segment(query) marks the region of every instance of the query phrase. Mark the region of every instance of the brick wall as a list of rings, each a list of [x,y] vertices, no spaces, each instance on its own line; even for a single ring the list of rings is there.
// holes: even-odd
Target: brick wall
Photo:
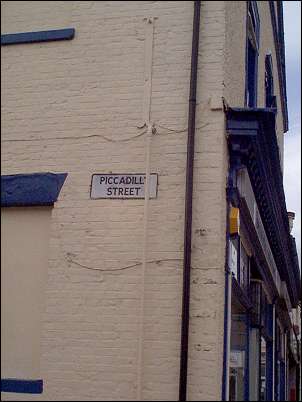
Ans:
[[[64,21],[53,19],[55,29],[64,22],[77,31],[72,41],[2,47],[2,174],[49,171],[67,172],[68,176],[52,213],[49,265],[42,336],[41,377],[44,381],[44,393],[34,398],[41,400],[131,400],[137,397],[137,371],[141,296],[144,291],[144,323],[141,379],[143,400],[177,400],[178,394],[182,283],[183,238],[187,125],[193,9],[193,2],[115,1],[59,2]],[[219,400],[221,396],[224,294],[225,228],[225,190],[227,163],[222,103],[225,30],[225,3],[219,1],[201,2],[201,27],[197,103],[193,214],[192,272],[188,400]],[[151,172],[158,173],[158,197],[149,202],[145,283],[142,287],[142,257],[144,242],[144,200],[90,200],[90,185],[92,173],[145,173],[146,140],[144,124],[144,105],[148,104],[144,77],[149,58],[145,54],[147,17],[155,17],[153,43],[151,117],[157,131],[151,142]],[[16,15],[21,28],[35,31],[45,27],[46,11],[41,10],[41,22],[27,10],[18,11],[18,2],[4,2],[0,3],[5,10],[7,3],[16,3],[6,11],[6,32],[17,32]],[[21,400],[34,400],[32,396],[18,395]],[[15,398],[14,394],[4,394],[6,400]]]

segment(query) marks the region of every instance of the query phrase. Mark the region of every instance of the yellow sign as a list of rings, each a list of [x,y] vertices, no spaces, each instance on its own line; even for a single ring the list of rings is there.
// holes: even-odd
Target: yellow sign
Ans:
[[[230,234],[237,234],[239,231],[239,208],[231,207],[230,212]]]

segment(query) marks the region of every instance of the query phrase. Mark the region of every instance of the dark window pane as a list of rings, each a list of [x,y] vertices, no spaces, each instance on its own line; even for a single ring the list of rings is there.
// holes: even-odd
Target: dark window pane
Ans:
[[[247,73],[248,73],[247,98],[247,103],[248,107],[252,107],[256,106],[256,63],[257,53],[249,40],[248,42],[248,69]]]

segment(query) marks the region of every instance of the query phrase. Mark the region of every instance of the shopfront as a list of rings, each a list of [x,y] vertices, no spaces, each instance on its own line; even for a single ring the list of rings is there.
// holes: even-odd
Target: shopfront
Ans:
[[[271,212],[267,201],[272,192],[271,188],[265,188],[273,183],[264,183],[264,174],[260,176],[266,162],[263,158],[260,163],[256,158],[256,152],[263,152],[256,145],[254,123],[250,144],[245,136],[248,131],[244,132],[242,128],[245,124],[251,128],[250,115],[244,115],[247,121],[239,123],[241,110],[232,123],[229,122],[229,133],[235,136],[231,139],[237,145],[231,146],[231,166],[228,192],[229,216],[228,265],[229,273],[232,277],[232,285],[230,289],[229,336],[228,395],[230,400],[264,401],[287,400],[294,392],[296,380],[296,364],[294,360],[292,350],[288,344],[288,338],[293,326],[291,312],[298,302],[299,279],[295,283],[290,275],[298,273],[298,264],[291,255],[282,257],[276,244],[279,234],[274,232],[274,222],[267,217]],[[285,271],[284,265],[280,264],[281,260],[287,262],[289,271]],[[284,234],[285,243],[289,236],[289,232]],[[248,151],[252,155],[246,160]],[[258,136],[261,131],[258,124]],[[238,151],[242,146],[242,154]],[[269,126],[270,131],[274,125]]]

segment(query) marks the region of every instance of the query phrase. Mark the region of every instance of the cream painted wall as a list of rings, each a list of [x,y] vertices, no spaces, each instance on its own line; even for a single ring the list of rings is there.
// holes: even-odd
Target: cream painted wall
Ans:
[[[232,107],[244,107],[245,97],[245,78],[246,36],[246,23],[247,1],[229,1],[226,8],[226,22],[225,45],[224,49],[225,57],[224,80],[224,96],[228,105]]]
[[[42,319],[45,307],[45,290],[49,253],[49,243],[51,208],[47,207],[40,208],[29,207],[27,208],[1,208],[1,374],[2,378],[33,379],[41,378],[40,362],[41,354],[41,339]]]
[[[183,240],[188,105],[193,8],[193,2],[183,1],[125,1],[93,1],[55,2],[62,12],[41,2],[30,2],[26,5],[2,1],[5,32],[73,27],[77,33],[72,41],[54,42],[2,47],[2,159],[2,174],[28,173],[44,171],[67,172],[68,176],[52,212],[50,235],[49,263],[43,320],[41,358],[41,376],[44,381],[44,393],[36,398],[42,400],[136,400],[139,371],[143,400],[177,400],[178,392],[181,313]],[[242,21],[245,2],[203,1],[201,5],[201,20],[197,101],[193,215],[191,313],[189,355],[188,400],[220,400],[222,379],[226,202],[225,193],[228,163],[222,100],[223,95],[231,106],[241,106],[244,99],[244,88],[245,26]],[[144,200],[90,200],[90,186],[92,173],[144,173],[146,166],[146,135],[144,107],[151,101],[151,121],[155,124],[156,134],[152,137],[150,151],[151,172],[158,173],[158,198],[149,201],[146,256],[147,261],[144,287],[142,283],[142,252],[144,245]],[[142,364],[139,368],[138,349],[140,322],[140,302],[144,295],[143,351]],[[145,51],[148,35],[145,18],[154,17],[153,55]],[[152,67],[152,92],[149,100],[144,76]],[[22,395],[22,399],[31,400],[32,396]]]
[[[1,1],[1,33],[12,33],[53,29],[69,28],[71,23],[72,1],[5,1]]]

